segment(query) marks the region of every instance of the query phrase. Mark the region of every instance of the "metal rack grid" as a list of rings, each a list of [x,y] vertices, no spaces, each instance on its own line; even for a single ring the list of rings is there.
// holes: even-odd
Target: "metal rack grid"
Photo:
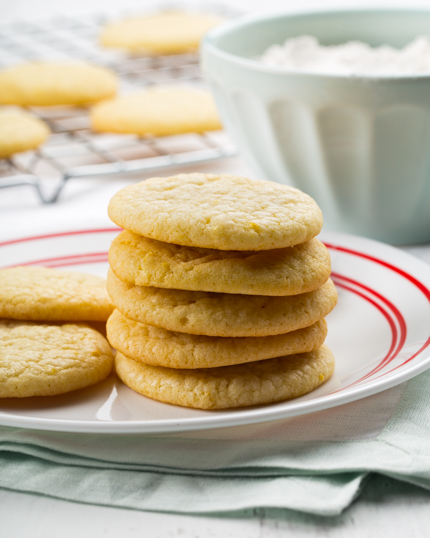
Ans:
[[[236,155],[237,151],[224,132],[210,132],[164,137],[141,137],[130,135],[98,134],[90,131],[88,108],[59,107],[29,108],[29,111],[47,122],[52,132],[49,141],[37,150],[15,155],[9,159],[0,160],[0,188],[31,185],[43,203],[54,203],[69,179],[132,172],[146,172],[199,163]],[[81,60],[108,67],[119,75],[121,92],[156,84],[186,84],[201,87],[205,84],[202,78],[197,54],[188,54],[161,56],[128,55],[122,52],[106,50],[98,46],[97,39],[106,18],[100,15],[83,17],[57,17],[46,20],[30,22],[24,21],[0,25],[0,69],[26,61],[45,60]]]

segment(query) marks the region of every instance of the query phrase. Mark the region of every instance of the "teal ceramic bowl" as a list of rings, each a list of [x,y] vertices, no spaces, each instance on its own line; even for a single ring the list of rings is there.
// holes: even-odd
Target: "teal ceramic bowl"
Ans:
[[[331,74],[309,74],[265,65],[257,59],[270,45],[281,44],[288,38],[306,34],[315,36],[325,45],[341,44],[351,40],[359,40],[374,46],[385,44],[401,48],[419,35],[430,35],[430,10],[404,10],[369,10],[313,12],[262,17],[247,17],[227,22],[209,33],[202,44],[202,66],[218,104],[223,123],[240,149],[242,155],[255,170],[257,176],[281,183],[295,186],[311,195],[324,211],[325,229],[354,233],[397,244],[430,241],[430,74],[352,76]]]

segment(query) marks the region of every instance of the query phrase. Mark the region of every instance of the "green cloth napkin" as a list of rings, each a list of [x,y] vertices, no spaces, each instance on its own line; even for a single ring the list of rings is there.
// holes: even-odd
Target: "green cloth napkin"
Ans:
[[[251,508],[272,507],[293,509],[321,515],[336,515],[346,508],[360,493],[369,475],[375,472],[430,489],[430,369],[408,383],[351,404],[301,417],[264,424],[166,436],[69,434],[26,430],[15,428],[0,428],[0,487],[26,492],[32,492],[75,501],[136,509],[188,513],[226,512]]]

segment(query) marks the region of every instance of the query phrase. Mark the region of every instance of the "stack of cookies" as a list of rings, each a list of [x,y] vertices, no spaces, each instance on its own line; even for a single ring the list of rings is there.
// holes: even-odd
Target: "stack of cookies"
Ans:
[[[328,330],[324,318],[336,305],[337,293],[330,279],[330,257],[324,245],[316,237],[322,226],[322,214],[312,198],[295,189],[269,182],[225,175],[183,174],[175,177],[149,179],[123,189],[114,196],[109,205],[109,217],[124,229],[112,243],[109,254],[108,292],[116,309],[108,320],[107,333],[111,345],[117,349],[116,368],[119,377],[132,389],[146,396],[172,404],[205,409],[218,409],[270,403],[300,396],[316,388],[330,377],[334,368],[334,356],[323,343]]]

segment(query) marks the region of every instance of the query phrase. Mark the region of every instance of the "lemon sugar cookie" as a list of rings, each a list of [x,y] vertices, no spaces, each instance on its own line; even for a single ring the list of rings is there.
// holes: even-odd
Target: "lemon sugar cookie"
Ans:
[[[149,365],[131,359],[118,352],[115,358],[116,371],[121,380],[132,389],[139,393],[156,400],[177,405],[202,409],[222,409],[272,403],[299,397],[312,391],[330,378],[334,369],[334,358],[328,347],[324,345],[315,351],[233,366],[227,366],[219,368],[189,370],[175,369]]]
[[[105,279],[92,275],[75,272],[63,271],[42,267],[25,266],[0,270],[0,317],[24,320],[89,321],[106,321],[114,309],[106,291],[106,283]]]
[[[113,356],[109,344],[97,331],[83,324],[48,325],[39,323],[8,320],[0,320],[0,398],[17,397],[46,396],[62,394],[92,385],[105,379],[112,372]]]
[[[35,149],[45,142],[50,133],[50,129],[43,121],[32,115],[24,112],[10,111],[0,111],[0,159],[9,157],[15,153]]]
[[[0,72],[0,103],[27,106],[79,105],[83,105],[101,100],[115,95],[117,88],[117,78],[115,74],[106,68],[80,62],[34,62],[8,68]]]
[[[167,289],[134,285],[120,280],[109,269],[107,281],[107,289],[112,301],[120,312],[131,320],[173,331],[201,335],[228,337],[257,337],[281,334],[306,327],[327,316],[337,303],[337,294],[335,286],[330,279],[316,290],[304,294],[282,297],[243,295]]]
[[[113,196],[108,207],[109,217],[118,225],[137,234],[164,242],[187,246],[225,250],[270,250],[288,247],[308,241],[319,233],[323,223],[321,211],[313,199],[297,189],[268,181],[251,179],[224,174],[220,175],[193,173],[161,178],[152,178],[124,188]]]
[[[218,130],[222,128],[213,98],[209,92],[197,89],[180,87],[158,87],[100,102],[91,111],[91,120],[92,128],[96,131],[128,134],[161,136]]]
[[[133,51],[143,50],[146,52],[158,54],[178,54],[193,51],[197,49],[202,38],[211,28],[220,23],[223,19],[215,15],[200,13],[165,12],[112,23],[106,26],[101,33],[100,40],[103,46],[123,48]]]
[[[268,251],[232,251],[187,247],[162,242],[146,238],[128,231],[123,231],[114,239],[109,250],[109,263],[116,276],[122,280],[136,285],[185,290],[238,294],[280,296],[294,295],[308,292],[318,288],[328,280],[331,271],[330,256],[325,246],[316,238],[304,243],[287,248]]]
[[[130,358],[149,364],[175,368],[191,369],[220,367],[257,361],[315,350],[323,344],[327,333],[327,326],[325,320],[321,320],[308,327],[280,335],[263,337],[256,337],[232,338],[195,335],[169,331],[132,321],[124,316],[116,309],[109,319],[107,325],[107,337],[112,346]]]

